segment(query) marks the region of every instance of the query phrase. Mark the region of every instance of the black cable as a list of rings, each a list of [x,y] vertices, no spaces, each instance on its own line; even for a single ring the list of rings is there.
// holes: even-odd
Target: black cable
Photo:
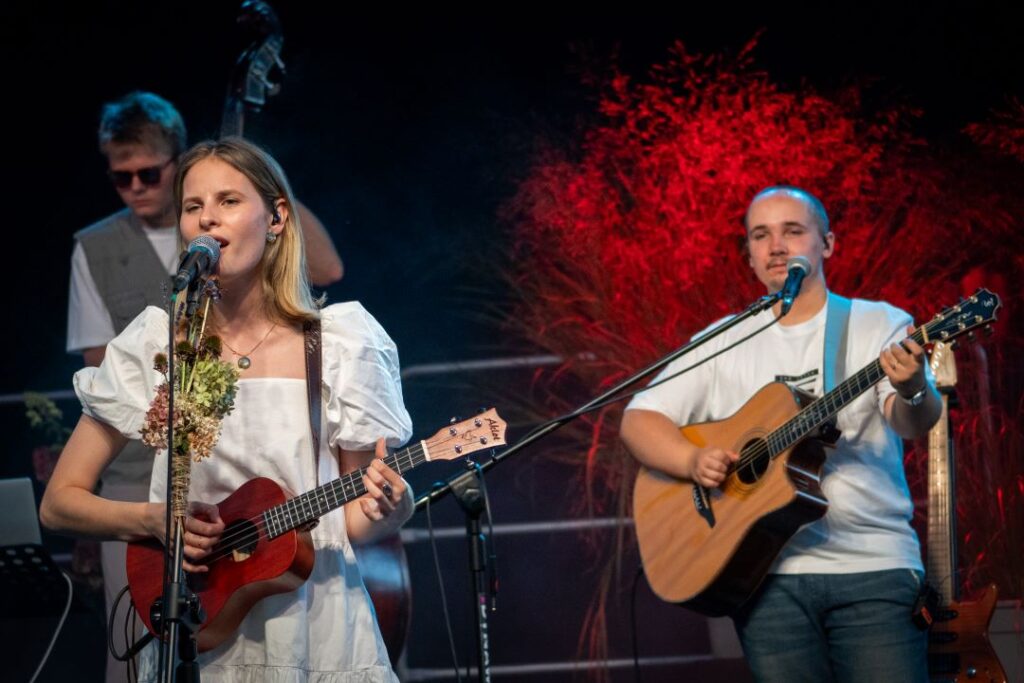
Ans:
[[[124,629],[124,639],[128,649],[123,653],[119,654],[115,649],[113,640],[116,610],[123,597],[130,587],[126,585],[117,595],[108,618],[108,648],[111,654],[116,660],[124,662],[132,662],[134,658],[154,637],[149,631],[136,641],[131,641],[134,637],[135,627],[134,617],[136,613],[134,603],[130,601],[129,608],[125,614]],[[129,618],[133,621],[129,627]]]
[[[431,506],[428,500],[426,511],[429,536],[438,583],[444,619],[447,630],[456,682],[461,683],[461,677],[457,660],[454,637],[447,602],[442,572],[440,567],[439,556],[436,539],[434,533],[434,528],[432,523]]]
[[[120,654],[115,650],[114,637],[114,625],[115,627],[117,609],[122,599],[129,589],[129,585],[125,585],[119,592],[115,598],[111,607],[108,617],[108,649],[111,655],[117,660],[123,662],[128,661],[130,656],[127,650],[124,654]],[[129,641],[125,623],[122,625],[124,638],[123,642],[127,645]],[[125,622],[128,621],[130,610],[125,615]]]
[[[130,627],[130,631],[133,638],[139,627],[138,613],[133,600],[130,604],[130,612],[131,616]],[[139,677],[138,662],[134,655],[129,662],[129,680],[138,683]]]
[[[640,579],[644,574],[643,564],[640,564],[634,577],[631,593],[631,602],[630,606],[631,618],[631,635],[634,670],[634,675],[636,683],[642,683],[643,679],[639,656],[638,633],[638,627],[636,615],[637,591]]]
[[[125,612],[123,623],[123,643],[131,643],[135,634],[130,630],[132,626],[132,621],[131,617],[134,612],[134,602],[130,600],[128,608]],[[133,656],[124,663],[126,680],[130,683],[134,680],[132,673],[134,658]],[[112,610],[111,619],[115,616]],[[115,610],[116,606],[118,601],[115,601]],[[119,594],[118,600],[122,597]]]

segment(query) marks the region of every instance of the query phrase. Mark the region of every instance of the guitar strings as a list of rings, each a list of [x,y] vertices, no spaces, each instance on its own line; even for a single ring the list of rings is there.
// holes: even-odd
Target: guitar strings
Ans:
[[[265,515],[275,509],[291,507],[291,512],[301,511],[301,502],[305,501],[309,506],[309,501],[319,498],[313,493],[322,492],[326,497],[328,487],[335,488],[340,481],[343,491],[346,486],[352,490],[352,495],[346,503],[364,494],[366,489],[362,482],[362,477],[368,468],[363,468],[355,472],[344,475],[313,490],[284,502],[265,511],[259,515],[245,520],[237,520],[232,524],[247,523],[251,524],[220,538],[209,557],[203,559],[202,563],[208,565],[230,555],[237,546],[259,538],[266,528]],[[419,464],[417,460],[426,455],[422,441],[389,456],[384,460],[398,469],[399,473],[406,471]],[[454,440],[459,434],[448,434],[434,442],[436,446],[440,447]],[[291,531],[303,523],[293,525],[281,532]],[[438,453],[442,448],[437,448]]]
[[[362,477],[368,468],[363,468],[355,472],[344,475],[313,490],[268,509],[256,516],[245,520],[236,520],[233,524],[250,524],[234,532],[221,537],[208,558],[203,558],[202,563],[208,565],[232,554],[237,546],[253,541],[258,542],[266,527],[266,515],[272,511],[281,508],[293,507],[292,513],[298,509],[295,501],[309,500],[311,494],[341,482],[343,490],[347,485],[354,493],[352,500],[364,494],[366,490],[362,482]],[[395,453],[384,460],[393,462],[402,471],[400,461],[406,461],[410,465],[414,463],[416,457],[424,454],[421,442]],[[284,533],[300,526],[301,523],[281,532]]]
[[[363,468],[355,472],[344,475],[318,488],[272,507],[256,516],[245,520],[237,520],[232,524],[243,524],[241,528],[221,537],[209,557],[202,559],[202,564],[208,565],[232,554],[237,546],[242,545],[254,540],[257,542],[266,529],[266,515],[273,510],[286,507],[292,507],[294,512],[298,510],[294,501],[299,501],[313,493],[334,485],[338,482],[343,482],[342,487],[349,486],[356,494],[353,498],[365,492],[361,479],[367,468]],[[398,466],[400,460],[408,460],[411,464],[415,457],[414,452],[418,448],[422,451],[421,443],[395,453],[386,459]],[[292,529],[300,525],[294,525]]]
[[[342,490],[347,486],[355,493],[350,500],[363,495],[366,490],[362,482],[362,477],[368,468],[363,468],[354,472],[346,474],[313,490],[284,502],[246,520],[237,520],[232,524],[247,523],[252,525],[221,537],[209,557],[203,559],[202,564],[208,565],[230,555],[234,551],[234,547],[224,547],[228,545],[235,546],[242,545],[254,539],[258,541],[265,528],[264,516],[272,510],[289,506],[295,507],[295,501],[308,500],[311,493],[331,487],[342,481]],[[426,454],[421,441],[390,456],[384,461],[393,461],[399,472],[406,471],[417,464],[416,459]],[[449,435],[445,438],[439,439],[434,443],[440,446],[454,440],[457,435]],[[402,464],[408,465],[403,471]]]
[[[824,424],[828,418],[844,406],[836,407],[836,403],[851,400],[873,386],[885,376],[878,359],[863,368],[834,389],[804,408],[741,455],[737,462],[730,465],[727,471],[727,477],[767,454],[773,458],[797,442],[796,435],[802,433],[807,434]],[[922,333],[929,325],[925,325],[915,330],[910,337],[917,343],[923,343],[924,337]],[[858,387],[853,394],[847,395],[853,389],[854,385]],[[808,415],[811,419],[809,426],[800,425],[808,422]],[[868,382],[864,387],[860,387],[861,382]],[[810,415],[818,411],[820,415]]]

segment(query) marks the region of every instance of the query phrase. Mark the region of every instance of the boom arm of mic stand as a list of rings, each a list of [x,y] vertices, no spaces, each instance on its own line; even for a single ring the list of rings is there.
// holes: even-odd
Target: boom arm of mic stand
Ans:
[[[621,382],[562,418],[547,424],[480,465],[481,471],[485,472],[505,459],[555,431],[593,407],[619,393],[629,386],[664,367],[676,359],[685,355],[707,342],[742,322],[768,309],[781,298],[781,291],[760,298],[745,310],[703,337],[686,344],[632,375]],[[442,499],[452,492],[452,487],[465,487],[478,474],[474,468],[454,475],[442,484],[436,485],[429,491],[419,496],[415,503],[416,510]]]

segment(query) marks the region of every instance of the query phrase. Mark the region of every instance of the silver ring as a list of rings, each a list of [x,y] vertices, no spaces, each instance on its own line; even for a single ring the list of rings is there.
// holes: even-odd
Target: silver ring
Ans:
[[[386,498],[391,499],[393,494],[393,489],[389,483],[384,483],[381,488],[383,493]]]

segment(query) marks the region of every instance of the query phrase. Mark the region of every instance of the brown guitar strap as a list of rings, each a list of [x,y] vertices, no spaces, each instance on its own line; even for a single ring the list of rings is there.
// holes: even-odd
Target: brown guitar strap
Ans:
[[[309,419],[314,455],[315,471],[315,478],[319,485],[319,458],[320,450],[322,402],[321,397],[322,361],[321,325],[319,320],[305,322],[303,326],[308,405]]]

